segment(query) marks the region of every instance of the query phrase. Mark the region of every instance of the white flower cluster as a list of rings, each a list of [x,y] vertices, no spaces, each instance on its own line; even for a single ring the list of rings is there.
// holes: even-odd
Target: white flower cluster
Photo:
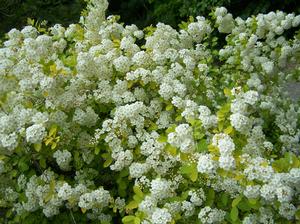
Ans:
[[[79,23],[65,28],[58,24],[46,31],[28,25],[19,32],[16,28],[10,31],[0,48],[0,174],[4,181],[0,185],[0,210],[8,213],[0,221],[4,223],[11,218],[10,213],[16,211],[15,222],[23,222],[41,212],[47,217],[57,216],[55,220],[65,219],[63,212],[67,208],[81,222],[113,223],[123,219],[124,223],[160,224],[181,223],[268,223],[297,222],[300,176],[299,140],[300,136],[299,118],[300,111],[299,102],[290,100],[285,89],[287,83],[299,80],[300,43],[299,35],[291,36],[300,24],[300,16],[281,12],[262,14],[245,19],[235,18],[222,7],[216,9],[209,19],[200,16],[183,24],[182,29],[177,30],[163,23],[141,30],[135,25],[123,25],[117,16],[104,17],[108,4],[106,0],[91,0]],[[238,202],[238,216],[231,205]],[[215,36],[217,32],[225,34]]]
[[[213,145],[218,147],[220,152],[219,164],[220,168],[227,170],[233,169],[235,166],[235,160],[233,156],[232,157],[232,153],[235,149],[235,144],[234,144],[232,139],[227,134],[221,133],[222,134],[217,134],[213,136],[212,143]]]
[[[103,188],[99,188],[99,189],[93,191],[89,193],[86,193],[80,196],[79,201],[78,203],[79,207],[86,209],[92,209],[94,208],[101,209],[109,205],[110,196],[109,191],[104,190]]]
[[[209,108],[203,105],[201,105],[198,110],[199,110],[199,119],[201,120],[202,124],[205,129],[210,129],[208,128],[215,127],[217,124],[218,120],[216,115],[211,115],[211,112]]]
[[[190,153],[194,151],[194,147],[193,132],[192,128],[187,124],[181,124],[176,127],[175,132],[169,133],[168,136],[168,142],[172,145],[179,148],[183,153]]]
[[[72,154],[67,150],[60,151],[62,150],[58,150],[53,154],[53,158],[55,158],[58,165],[61,169],[66,171],[69,170],[70,170],[71,166],[70,168],[70,163],[72,159]]]
[[[198,213],[198,217],[201,221],[201,222],[205,224],[220,223],[224,220],[226,212],[223,211],[218,209],[212,209],[211,207],[207,206],[201,209],[199,215]]]

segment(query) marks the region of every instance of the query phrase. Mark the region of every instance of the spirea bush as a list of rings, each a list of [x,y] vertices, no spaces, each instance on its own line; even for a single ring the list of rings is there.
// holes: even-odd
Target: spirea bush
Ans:
[[[286,89],[286,83],[299,81],[300,37],[299,32],[300,16],[278,12],[257,15],[247,19],[235,18],[224,8],[217,8],[208,19],[200,16],[182,23],[180,31],[161,23],[140,31],[135,25],[122,25],[116,16],[104,17],[108,4],[106,0],[91,0],[85,13],[78,24],[73,24],[66,28],[56,25],[46,30],[39,30],[31,26],[24,27],[21,31],[14,29],[8,33],[8,38],[0,49],[0,97],[1,101],[0,124],[0,191],[1,223],[99,223],[150,224],[281,223],[300,223],[300,160],[299,156],[300,118],[299,102],[291,100]],[[292,30],[296,33],[293,37],[285,34]]]

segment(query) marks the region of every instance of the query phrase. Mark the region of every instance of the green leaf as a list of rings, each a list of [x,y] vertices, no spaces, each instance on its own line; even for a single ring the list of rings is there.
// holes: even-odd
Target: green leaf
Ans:
[[[122,222],[125,224],[134,223],[135,217],[135,216],[130,215],[128,216],[124,216],[126,217],[122,218]]]
[[[140,224],[141,220],[139,219],[141,218],[135,217],[134,222],[134,224]]]
[[[41,149],[42,148],[42,144],[40,143],[35,143],[34,146],[35,151],[39,152]]]
[[[167,136],[164,135],[160,135],[157,140],[159,143],[163,143],[167,142]]]
[[[139,195],[134,195],[133,197],[134,201],[136,201],[138,203],[142,202],[144,197],[140,197]]]
[[[235,222],[236,221],[238,220],[238,216],[239,212],[237,207],[233,207],[231,210],[230,215],[231,220]]]
[[[138,207],[138,202],[133,200],[134,201],[130,201],[128,205],[126,205],[126,209],[131,210],[132,210]]]
[[[296,219],[299,220],[300,220],[300,209],[298,209],[295,214]]]
[[[215,198],[215,192],[211,187],[208,191],[207,196],[206,205],[208,206],[212,206]]]
[[[257,199],[250,198],[248,199],[249,203],[249,204],[254,205],[257,203]]]
[[[192,167],[190,164],[185,164],[187,165],[183,165],[180,169],[180,172],[183,174],[190,174],[191,173],[193,168]]]
[[[51,146],[51,150],[53,150],[57,147],[57,143],[55,142],[53,142]]]
[[[20,161],[18,164],[18,167],[21,172],[27,171],[29,168],[28,164],[25,162],[27,161],[21,160]]]
[[[197,145],[197,150],[198,152],[202,152],[207,151],[208,147],[206,139],[202,139],[202,141],[201,139]]]
[[[237,207],[241,210],[241,211],[246,212],[251,210],[251,207],[248,200],[244,198],[243,198],[241,202],[239,203]]]
[[[193,169],[189,176],[192,181],[195,182],[198,178],[198,173],[197,169]]]
[[[228,194],[224,192],[225,193],[222,193],[221,197],[221,201],[224,206],[228,206],[227,205],[229,199],[229,195]]]
[[[232,201],[232,207],[236,207],[242,199],[244,197],[240,195]]]
[[[52,125],[52,127],[50,129],[49,133],[49,137],[52,137],[56,135],[57,131],[57,125]]]
[[[46,168],[46,159],[45,158],[41,158],[39,161],[39,165],[44,169]]]
[[[100,147],[98,146],[96,147],[95,148],[95,152],[94,150],[95,155],[98,155],[100,151]]]
[[[110,166],[110,165],[113,161],[113,160],[109,154],[105,154],[108,155],[108,159],[107,157],[104,163],[103,164],[104,169],[105,168]]]
[[[175,132],[176,125],[172,124],[174,125],[171,125],[171,126],[167,128],[165,132],[167,133],[165,134],[168,134],[172,132]]]
[[[224,133],[229,135],[230,134],[233,132],[233,127],[232,126],[228,126],[225,130],[224,128]]]
[[[166,111],[171,111],[173,109],[173,105],[171,104],[170,104],[166,106]]]
[[[231,95],[231,90],[227,88],[225,88],[224,91],[225,96],[231,96],[232,94]]]
[[[177,154],[177,148],[169,144],[167,144],[165,148],[165,150],[173,156],[176,156]]]
[[[177,122],[181,121],[183,117],[180,115],[178,115],[175,119],[176,123]]]
[[[144,196],[144,195],[139,186],[135,185],[133,188],[134,193],[140,197],[143,198]]]

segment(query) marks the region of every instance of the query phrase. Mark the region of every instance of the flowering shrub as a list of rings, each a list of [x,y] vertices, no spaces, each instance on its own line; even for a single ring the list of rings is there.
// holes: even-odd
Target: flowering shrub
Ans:
[[[300,39],[299,34],[291,38],[285,36],[286,30],[300,26],[300,16],[279,12],[259,15],[247,19],[235,18],[224,8],[217,8],[208,19],[200,17],[181,24],[182,29],[178,31],[162,23],[140,30],[134,25],[126,26],[118,23],[118,17],[112,16],[105,18],[106,0],[92,0],[79,24],[72,24],[67,28],[57,25],[40,34],[36,28],[28,26],[21,30],[12,29],[0,50],[0,98],[1,102],[0,123],[0,202],[2,223],[122,223],[126,224],[221,223],[297,223],[300,217],[300,160],[299,156],[300,118],[299,102],[290,100],[285,88],[286,83],[299,80]],[[227,44],[222,45],[224,36]]]

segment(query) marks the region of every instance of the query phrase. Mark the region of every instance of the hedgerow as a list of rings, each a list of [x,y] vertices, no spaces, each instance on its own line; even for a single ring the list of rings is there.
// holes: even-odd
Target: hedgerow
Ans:
[[[12,28],[0,49],[0,147],[0,201],[1,223],[93,223],[156,224],[191,223],[195,224],[224,223],[297,223],[300,217],[300,160],[299,156],[300,118],[299,102],[291,100],[285,87],[287,83],[299,81],[300,36],[298,31],[291,39],[286,32],[299,29],[300,16],[277,11],[255,16],[245,19],[235,18],[223,7],[215,9],[208,19],[199,16],[181,24],[180,31],[162,23],[140,30],[134,25],[123,25],[117,16],[104,17],[108,4],[106,0],[91,0],[79,23],[66,28],[56,25],[48,29],[38,29],[32,26],[26,26],[20,31]]]

